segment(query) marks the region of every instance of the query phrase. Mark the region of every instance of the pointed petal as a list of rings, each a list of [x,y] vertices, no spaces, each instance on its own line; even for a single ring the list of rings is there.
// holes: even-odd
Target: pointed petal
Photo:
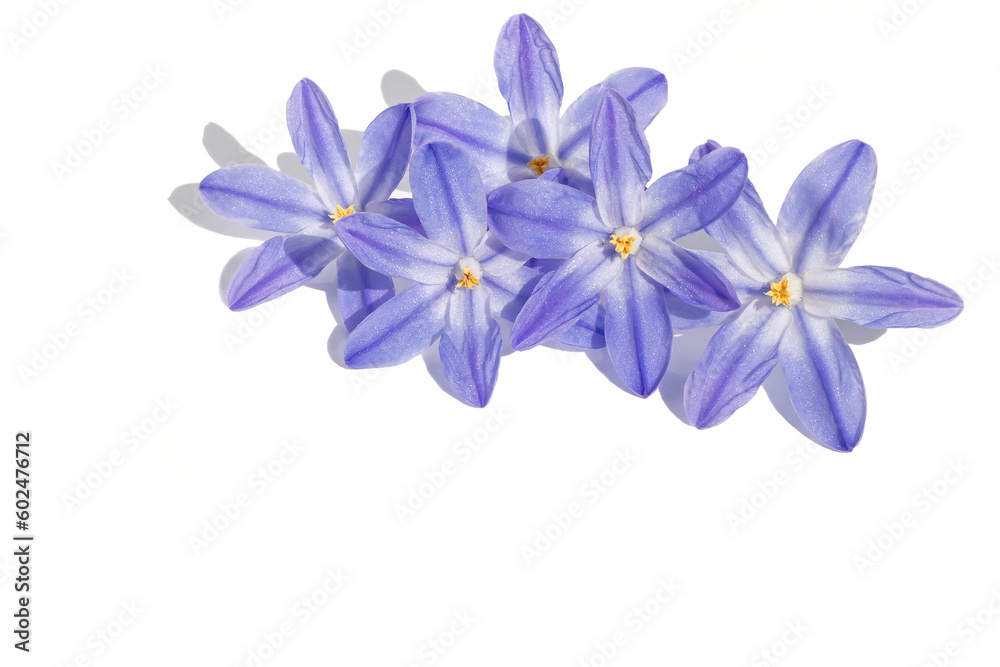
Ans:
[[[301,80],[294,88],[286,107],[287,124],[295,151],[303,165],[315,181],[318,190],[328,209],[333,209],[338,205],[346,208],[356,202],[357,188],[354,174],[335,114],[326,96],[314,82],[306,78]]]
[[[432,344],[444,327],[451,289],[446,285],[432,285],[414,284],[389,300],[361,322],[348,337],[344,353],[346,365],[353,368],[372,368],[398,365],[415,357]]]
[[[656,281],[669,289],[671,293],[690,305],[709,310],[732,311],[740,305],[739,299],[733,287],[721,272],[694,253],[657,234],[644,235],[636,260],[640,269]]]
[[[462,401],[474,407],[483,407],[488,403],[493,392],[497,377],[502,345],[500,328],[494,318],[489,305],[489,291],[480,287],[471,289],[459,288],[453,291],[448,309],[447,322],[442,333],[439,348],[443,373]]]
[[[729,282],[741,304],[745,305],[762,298],[768,287],[767,283],[749,276],[736,266],[728,254],[704,250],[690,252],[719,271]],[[678,330],[718,326],[734,319],[738,315],[738,311],[712,311],[687,304],[667,290],[666,300],[673,327]]]
[[[676,239],[698,230],[715,221],[728,211],[739,198],[747,181],[747,159],[739,150],[732,148],[722,148],[679,170],[666,174],[655,181],[644,194],[644,212],[640,229],[644,234],[654,231],[670,239]]]
[[[621,272],[624,261],[606,244],[596,242],[583,248],[562,264],[529,298],[515,321],[511,333],[511,346],[517,350],[528,349],[544,342],[567,328],[590,307],[597,303],[605,287]]]
[[[385,109],[369,125],[362,136],[359,153],[357,174],[359,182],[359,203],[363,209],[371,202],[379,202],[388,199],[399,184],[406,170],[410,155],[412,139],[412,120],[409,104],[399,104]]]
[[[644,398],[654,392],[663,378],[669,361],[672,341],[672,332],[662,287],[639,270],[635,262],[626,262],[624,270],[611,282],[606,291],[606,314],[605,333],[609,355],[620,377],[633,392]]]
[[[839,265],[856,239],[865,220],[872,199],[877,169],[876,158],[871,146],[857,140],[852,140],[831,148],[812,161],[798,176],[789,190],[778,216],[777,229],[785,242],[793,261],[793,268],[798,274],[810,268],[831,268]]]
[[[712,337],[707,348],[685,384],[684,395],[685,412],[690,423],[699,428],[707,428],[723,422],[752,398],[778,362],[778,346],[793,317],[789,308],[779,307],[757,300],[747,305],[734,320],[722,326]]]
[[[421,146],[414,151],[411,161],[410,177],[414,206],[427,237],[466,256],[480,243],[487,230],[487,210],[486,197],[482,182],[473,163],[459,148],[445,142],[433,142]]]
[[[803,304],[813,314],[847,320],[872,328],[919,327],[928,328],[945,324],[959,315],[963,308],[963,300],[956,292],[937,282],[897,268],[873,266],[861,266],[828,270],[818,270],[807,273],[805,297]]]
[[[594,115],[590,145],[590,165],[596,197],[602,220],[612,227],[638,225],[642,218],[643,192],[652,175],[649,147],[629,103],[616,91],[607,88],[601,92]]]
[[[557,147],[558,127],[563,91],[563,87],[556,50],[540,25],[528,15],[520,14],[510,18],[502,28],[496,45],[494,63],[500,91],[507,101],[516,133],[522,146],[533,156],[553,154]]]
[[[339,237],[347,247],[362,263],[376,271],[392,277],[400,277],[427,284],[446,283],[450,281],[459,256],[455,251],[429,240],[404,224],[374,213],[357,213],[341,219],[336,225]]]
[[[242,262],[233,276],[228,288],[227,303],[230,309],[238,311],[248,309],[277,297],[307,283],[318,275],[323,268],[342,253],[343,247],[331,226],[324,224],[293,235],[275,237],[264,242]]]
[[[555,343],[582,350],[594,350],[606,348],[605,328],[606,314],[604,307],[599,304],[595,304],[589,308],[569,327],[551,338],[549,342]]]
[[[788,328],[779,348],[779,361],[788,386],[792,405],[803,424],[820,444],[837,451],[851,451],[861,439],[865,423],[866,405],[864,385],[856,359],[833,320],[809,315],[804,309],[795,307],[793,322]]]
[[[245,164],[226,167],[213,172],[203,179],[199,187],[199,192],[203,200],[212,212],[222,217],[233,220],[247,227],[285,233],[295,233],[316,224],[329,220],[325,206],[311,189],[300,181],[263,165]]]
[[[367,268],[349,252],[345,252],[337,259],[337,294],[339,307],[348,332],[352,331],[362,320],[395,295],[394,285],[390,277]]]
[[[490,231],[472,253],[472,257],[479,262],[485,274],[496,275],[504,275],[515,271],[531,259],[529,255],[512,250],[501,242],[494,232]]]
[[[559,183],[538,179],[507,184],[493,191],[488,197],[491,229],[505,245],[536,258],[564,259],[597,240],[607,240],[612,230],[597,216],[595,200],[584,193]]]
[[[705,227],[705,231],[727,251],[741,270],[761,280],[772,281],[791,270],[791,261],[778,235],[776,227],[769,217],[753,184],[748,179],[743,192],[730,209],[720,218]],[[693,163],[722,147],[716,142],[710,141],[694,149],[690,159]]]
[[[559,157],[562,164],[569,164],[589,175],[589,143],[593,113],[602,89],[609,88],[616,90],[632,105],[639,127],[645,129],[667,102],[667,81],[663,74],[653,69],[639,67],[622,69],[610,75],[600,84],[593,86],[570,104],[560,121],[560,138]]]
[[[474,160],[487,192],[508,181],[508,166],[524,167],[532,157],[510,146],[512,137],[512,126],[510,121],[474,100],[450,93],[429,93],[418,98],[411,106],[414,123],[414,147],[433,141],[445,141],[461,148]]]

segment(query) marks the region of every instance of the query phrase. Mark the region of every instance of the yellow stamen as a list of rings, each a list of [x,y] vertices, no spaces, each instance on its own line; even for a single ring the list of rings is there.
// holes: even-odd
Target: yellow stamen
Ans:
[[[351,205],[345,209],[339,205],[336,206],[336,211],[329,213],[329,217],[334,223],[342,218],[355,213],[353,205]]]
[[[611,241],[615,244],[615,252],[619,252],[623,260],[627,258],[629,254],[633,252],[633,245],[637,238],[637,237],[629,235],[616,236],[615,234],[611,234],[610,237]]]
[[[528,162],[527,165],[535,175],[537,177],[542,175],[549,167],[550,158],[544,155],[535,158]]]
[[[790,306],[790,302],[791,294],[789,288],[788,279],[786,275],[779,283],[770,283],[771,287],[770,291],[766,292],[764,296],[770,296],[772,299],[772,305],[779,305]]]
[[[464,287],[471,290],[475,286],[480,285],[479,279],[474,275],[470,269],[463,269],[463,277],[458,282],[457,287]]]

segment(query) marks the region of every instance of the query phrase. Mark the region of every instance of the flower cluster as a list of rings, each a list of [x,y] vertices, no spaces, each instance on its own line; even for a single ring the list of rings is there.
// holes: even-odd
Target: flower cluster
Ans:
[[[199,193],[213,213],[274,234],[242,262],[229,283],[227,303],[234,310],[248,309],[309,282],[335,261],[338,304],[348,332],[343,361],[352,369],[399,365],[437,344],[443,372],[456,396],[471,406],[486,406],[494,389],[508,325],[510,349],[521,351],[546,343],[582,350],[604,348],[625,386],[637,396],[649,397],[663,382],[676,329],[719,327],[683,389],[687,420],[699,429],[721,423],[748,401],[779,364],[795,411],[815,440],[833,450],[851,451],[861,438],[866,414],[865,390],[855,358],[838,327],[837,319],[873,328],[938,326],[962,312],[961,297],[944,285],[899,269],[875,266],[839,267],[865,221],[874,186],[877,162],[870,146],[855,139],[831,148],[811,162],[793,183],[774,224],[749,180],[746,157],[737,149],[709,142],[695,149],[687,165],[654,180],[645,129],[667,102],[667,79],[654,69],[630,68],[615,72],[563,108],[563,88],[557,52],[538,22],[519,14],[502,26],[493,61],[509,118],[455,93],[431,93],[382,111],[365,130],[353,165],[330,103],[316,84],[305,78],[295,86],[286,109],[293,146],[312,184],[256,163],[224,167],[203,179]],[[680,240],[703,229],[720,251],[688,250]],[[412,198],[392,197],[407,172]]]

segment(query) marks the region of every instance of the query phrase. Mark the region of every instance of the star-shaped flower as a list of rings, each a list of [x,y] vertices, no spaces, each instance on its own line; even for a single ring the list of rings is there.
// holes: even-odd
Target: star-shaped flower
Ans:
[[[409,171],[414,207],[423,232],[376,213],[356,213],[338,223],[340,237],[349,250],[370,269],[415,283],[379,307],[348,336],[344,353],[346,364],[354,369],[398,365],[418,355],[440,337],[439,350],[444,374],[455,392],[467,404],[481,408],[490,400],[497,378],[501,349],[501,331],[497,319],[503,315],[512,319],[531,286],[540,278],[537,270],[524,266],[525,258],[503,247],[488,230],[486,194],[475,166],[465,153],[451,144],[432,142],[414,150]]]
[[[475,161],[488,192],[505,183],[538,177],[558,169],[549,176],[589,190],[588,146],[593,112],[602,90],[610,88],[619,91],[633,106],[639,127],[646,128],[667,102],[667,81],[661,73],[648,68],[628,68],[617,71],[584,92],[560,116],[563,94],[563,84],[556,50],[540,25],[527,14],[511,17],[502,28],[496,47],[494,61],[500,91],[508,103],[510,118],[503,117],[476,101],[451,93],[431,93],[423,95],[413,103],[415,145],[433,141],[445,141],[463,148]]]
[[[573,325],[579,316],[605,299],[604,333],[611,360],[628,387],[639,396],[648,396],[660,384],[668,364],[672,338],[666,291],[693,306],[714,310],[734,310],[740,303],[723,274],[674,241],[703,227],[725,213],[739,197],[747,178],[747,159],[737,149],[721,149],[682,169],[663,176],[647,187],[652,173],[649,150],[640,124],[626,98],[612,89],[603,90],[594,113],[589,158],[596,198],[571,187],[543,179],[515,182],[498,188],[488,196],[492,228],[506,246],[536,258],[566,260],[541,280],[517,317],[510,335],[513,349],[524,350],[544,342]]]
[[[263,165],[245,164],[225,167],[208,175],[200,184],[200,194],[212,212],[251,227],[280,233],[262,244],[240,264],[228,287],[227,304],[233,310],[245,310],[286,293],[312,280],[331,262],[337,260],[338,303],[348,330],[395,293],[391,279],[360,264],[344,247],[338,237],[337,226],[358,211],[371,211],[408,221],[415,219],[409,199],[389,199],[406,170],[411,148],[412,123],[408,104],[392,106],[377,116],[363,133],[357,171],[352,166],[333,109],[321,89],[308,78],[297,83],[287,105],[288,126],[296,154],[315,182],[316,191],[304,182]]]
[[[792,184],[775,224],[771,222],[754,187],[749,182],[740,200],[725,216],[704,228],[729,254],[704,255],[729,277],[741,298],[742,308],[714,334],[705,353],[686,382],[684,398],[688,420],[701,429],[719,424],[750,400],[776,365],[780,364],[796,414],[818,443],[838,451],[852,451],[862,436],[866,414],[865,392],[858,364],[834,319],[843,319],[871,328],[939,326],[957,317],[964,305],[958,294],[942,284],[899,269],[877,266],[838,268],[860,232],[873,196],[877,158],[869,145],[855,140],[833,147],[812,161]],[[711,141],[693,152],[692,160],[713,155],[719,145]],[[718,314],[706,314],[699,320],[706,325],[718,322]],[[687,325],[699,323],[696,312],[686,313]]]

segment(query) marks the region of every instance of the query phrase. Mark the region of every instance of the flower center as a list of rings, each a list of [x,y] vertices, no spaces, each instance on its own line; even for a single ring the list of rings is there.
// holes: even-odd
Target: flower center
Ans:
[[[345,217],[354,213],[354,206],[352,205],[348,206],[346,209],[337,204],[336,210],[328,214],[328,215],[332,222],[336,223],[335,222]]]
[[[620,254],[622,259],[627,259],[630,254],[637,252],[641,244],[641,237],[638,232],[634,227],[619,227],[616,231],[609,236],[616,252]]]
[[[551,167],[550,164],[550,156],[546,155],[542,155],[530,160],[527,164],[530,170],[534,173],[536,177],[540,176]]]
[[[457,264],[455,270],[455,275],[458,280],[456,287],[463,287],[470,290],[480,285],[480,279],[482,276],[482,268],[478,261],[472,258],[467,257],[460,260]]]
[[[771,289],[763,295],[771,297],[773,306],[783,305],[787,307],[793,306],[800,302],[802,298],[802,281],[798,276],[793,273],[789,273],[782,277],[781,282],[774,282],[770,283]]]

